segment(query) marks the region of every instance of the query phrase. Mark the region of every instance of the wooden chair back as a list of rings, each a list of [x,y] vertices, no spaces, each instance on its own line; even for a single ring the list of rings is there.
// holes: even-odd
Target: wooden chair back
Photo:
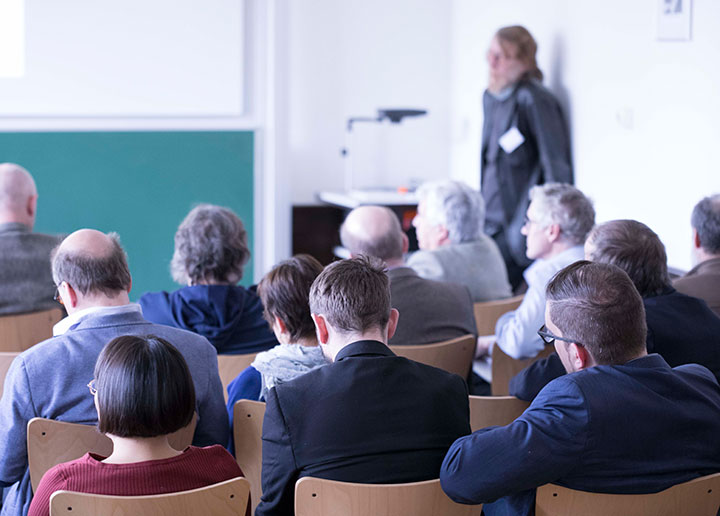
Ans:
[[[109,456],[113,450],[112,441],[105,435],[99,432],[96,426],[64,422],[40,418],[33,418],[28,422],[27,431],[27,447],[29,470],[32,488],[36,490],[43,475],[51,468],[58,464],[81,458],[85,453],[90,452],[103,456]],[[195,414],[190,424],[174,433],[169,438],[170,443],[176,450],[183,450],[191,444],[197,420],[197,414]]]
[[[248,354],[230,355],[223,354],[218,356],[218,362],[219,374],[222,384],[224,397],[226,402],[228,401],[227,388],[230,383],[244,370],[251,365],[254,360],[257,353],[252,353]]]
[[[251,497],[251,510],[253,515],[262,495],[261,480],[262,458],[262,432],[265,409],[265,403],[251,400],[238,400],[233,407],[233,435],[235,451],[235,457],[244,475],[250,483]]]
[[[512,422],[523,413],[530,403],[511,396],[471,396],[469,398],[470,422],[471,430],[473,431],[490,426],[504,426]]]
[[[464,505],[453,502],[442,490],[439,479],[420,482],[399,484],[368,484],[348,483],[309,477],[304,477],[297,481],[295,489],[295,516],[391,516],[402,515],[425,516],[479,516],[482,511],[482,505]]]
[[[21,352],[42,341],[52,337],[52,327],[63,318],[63,311],[59,308],[52,309],[38,312],[0,316],[0,351]]]
[[[498,319],[504,314],[517,309],[523,299],[524,295],[518,295],[507,299],[485,302],[474,303],[474,311],[478,335],[491,335],[495,334],[495,327]]]
[[[159,515],[188,516],[202,515],[213,516],[241,516],[245,514],[249,495],[249,483],[245,478],[239,477],[209,486],[187,491],[155,495],[137,496],[117,496],[101,495],[68,491],[57,491],[50,497],[50,516],[93,516],[102,515],[125,516],[155,516]]]
[[[574,490],[551,484],[544,485],[537,489],[535,516],[572,516],[576,515],[591,516],[619,515],[628,516],[672,516],[677,515],[716,516],[720,507],[720,472],[676,485],[657,493],[636,495],[591,493]]]
[[[509,395],[509,385],[511,378],[520,372],[534,362],[546,357],[555,351],[553,345],[546,345],[544,349],[535,357],[526,359],[515,359],[506,354],[498,345],[494,345],[492,352],[492,374],[491,391],[493,396],[505,396]]]
[[[7,373],[13,361],[21,352],[0,352],[0,397],[2,397],[4,386],[4,381]]]
[[[475,351],[476,341],[474,335],[469,334],[464,336],[434,344],[418,345],[389,346],[391,350],[397,355],[425,364],[433,366],[459,375],[464,379],[468,377]]]

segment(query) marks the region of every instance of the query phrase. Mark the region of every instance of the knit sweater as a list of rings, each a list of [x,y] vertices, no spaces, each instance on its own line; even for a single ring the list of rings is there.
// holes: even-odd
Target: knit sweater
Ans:
[[[43,476],[30,506],[29,516],[49,516],[49,504],[51,495],[56,491],[63,490],[98,494],[127,496],[169,493],[194,489],[207,486],[241,476],[242,472],[234,459],[222,446],[215,445],[203,448],[190,446],[181,454],[171,458],[133,463],[115,464],[100,462],[105,458],[89,453],[76,460],[58,465],[52,468]]]

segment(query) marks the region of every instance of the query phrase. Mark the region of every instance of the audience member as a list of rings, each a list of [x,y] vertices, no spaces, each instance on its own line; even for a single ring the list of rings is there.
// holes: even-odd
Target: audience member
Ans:
[[[258,354],[252,364],[229,384],[227,408],[232,431],[233,409],[235,402],[241,399],[265,401],[268,391],[277,384],[286,382],[328,363],[318,345],[308,299],[311,285],[315,279],[323,270],[323,266],[314,258],[305,254],[300,254],[277,264],[269,273],[265,275],[258,286],[258,291],[264,307],[264,315],[280,344],[269,350]]]
[[[693,230],[693,256],[696,266],[683,277],[675,280],[673,285],[679,292],[705,300],[708,305],[716,314],[720,316],[720,194],[705,198],[696,205],[692,213],[691,223]]]
[[[720,471],[720,387],[711,372],[701,365],[692,364],[671,368],[659,354],[647,355],[645,346],[646,326],[642,300],[627,274],[614,265],[581,261],[571,265],[559,272],[548,285],[545,327],[538,333],[554,345],[568,373],[547,385],[524,413],[509,426],[484,428],[454,442],[444,461],[440,476],[443,488],[453,500],[463,503],[486,503],[483,509],[488,516],[500,514],[527,515],[534,513],[535,487],[553,482],[577,490],[606,493],[635,494],[656,492],[691,479]]]
[[[191,423],[195,409],[195,392],[188,367],[181,353],[167,341],[157,337],[122,336],[114,339],[102,350],[95,366],[94,378],[88,385],[97,409],[99,430],[113,441],[113,451],[107,458],[88,452],[82,458],[53,467],[44,475],[32,500],[29,516],[50,516],[50,497],[55,491],[64,490],[96,494],[129,496],[168,493],[199,488],[241,476],[242,472],[233,457],[219,445],[202,448],[191,446],[183,451],[175,450],[168,441],[169,435]]]
[[[535,331],[543,324],[545,305],[545,288],[548,282],[557,271],[570,264],[583,258],[583,244],[594,223],[595,212],[591,202],[582,192],[568,184],[549,183],[535,187],[530,190],[530,202],[522,232],[526,237],[527,257],[535,261],[523,273],[528,289],[518,309],[501,316],[496,325],[496,335],[478,337],[477,356],[482,357],[488,354],[495,343],[509,356],[517,359],[536,356],[545,346]],[[474,370],[489,381],[489,364],[476,361]]]
[[[417,215],[413,220],[420,250],[410,255],[407,264],[423,278],[466,285],[469,289],[474,302],[487,301],[510,297],[511,290],[504,261],[496,243],[483,232],[484,203],[480,194],[463,183],[451,181],[424,183],[417,192],[419,202]]]
[[[0,299],[0,314],[31,312],[50,309],[58,306],[53,299],[54,292],[50,264],[50,252],[60,241],[59,237],[32,232],[35,222],[38,196],[34,180],[28,171],[18,165],[10,163],[1,163],[0,168],[0,284],[2,288]]]
[[[628,274],[643,300],[647,325],[647,352],[660,354],[672,367],[684,364],[695,363],[704,365],[720,380],[720,320],[702,300],[679,293],[670,286],[665,248],[657,235],[642,223],[632,220],[615,220],[596,226],[588,236],[585,246],[585,258],[596,262],[616,265]],[[549,381],[565,372],[557,355],[553,354],[547,358],[537,361],[511,380],[510,393],[524,400],[532,400]]]
[[[139,301],[145,317],[151,322],[189,330],[207,338],[220,354],[235,354],[254,353],[268,349],[278,344],[262,316],[263,308],[259,297],[252,291],[236,284],[242,279],[243,267],[250,257],[247,239],[247,233],[241,220],[229,209],[204,203],[191,210],[180,225],[175,235],[175,249],[171,264],[173,279],[178,283],[185,286],[173,292],[156,292],[144,294]]]
[[[391,309],[388,279],[377,259],[361,258],[336,262],[326,267],[313,283],[310,294],[310,306],[320,345],[331,364],[309,372],[289,382],[278,384],[268,392],[263,432],[262,498],[256,510],[256,516],[293,514],[295,484],[299,477],[309,476],[351,482],[384,483],[401,483],[437,478],[444,454],[455,439],[470,432],[467,388],[462,378],[432,367],[395,356],[386,345],[397,325],[398,311]]]
[[[418,345],[438,342],[477,332],[473,309],[473,302],[467,287],[457,284],[434,281],[422,278],[412,269],[406,266],[403,256],[408,250],[408,237],[402,230],[397,216],[388,208],[376,206],[362,206],[351,211],[340,230],[342,244],[355,257],[362,255],[379,258],[387,264],[390,283],[391,305],[401,313],[394,336],[390,340],[390,345]]]
[[[215,349],[204,338],[189,332],[150,323],[142,318],[139,305],[129,303],[128,293],[132,284],[125,253],[114,234],[106,235],[97,231],[85,229],[71,234],[52,253],[52,272],[59,296],[69,315],[54,326],[54,337],[32,347],[18,356],[8,371],[0,404],[0,485],[13,487],[6,491],[0,515],[26,515],[32,494],[28,470],[26,439],[26,424],[33,416],[86,424],[96,424],[97,416],[93,400],[87,393],[86,385],[93,372],[96,359],[107,342],[120,335],[154,335],[172,342],[186,358],[194,383],[198,421],[193,443],[198,446],[227,443],[228,426]]]

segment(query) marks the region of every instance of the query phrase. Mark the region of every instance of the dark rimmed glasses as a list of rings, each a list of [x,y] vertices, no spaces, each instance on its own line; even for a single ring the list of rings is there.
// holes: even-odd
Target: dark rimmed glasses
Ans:
[[[557,336],[547,331],[546,325],[543,325],[538,331],[537,333],[546,345],[554,345],[554,341],[557,340],[563,341],[565,342],[578,344],[582,346],[582,344],[575,339],[568,338]]]

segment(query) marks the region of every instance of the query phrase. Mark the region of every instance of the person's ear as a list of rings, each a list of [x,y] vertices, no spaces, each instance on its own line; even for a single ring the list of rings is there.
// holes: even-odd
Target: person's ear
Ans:
[[[545,228],[546,235],[549,241],[549,242],[553,243],[559,239],[561,232],[559,224],[551,224]]]
[[[700,249],[701,248],[701,244],[700,240],[699,235],[696,229],[693,228],[693,244],[696,249]]]
[[[129,294],[132,288],[132,276],[129,281],[128,287],[127,289],[127,293]]]
[[[311,314],[311,315],[316,327],[316,333],[319,343],[323,344],[327,344],[329,337],[329,333],[326,319],[322,314]]]
[[[579,371],[592,366],[593,362],[592,358],[585,347],[576,343],[569,343],[568,349],[570,358],[573,363],[575,371]]]
[[[437,237],[438,237],[438,241],[441,245],[448,241],[449,241],[449,232],[447,228],[443,225],[439,223],[436,227]]]
[[[408,253],[409,249],[409,239],[406,233],[402,232],[402,254],[404,255]]]
[[[398,310],[392,307],[389,317],[387,327],[387,337],[388,343],[395,333],[399,319],[399,315],[400,315]]]
[[[76,292],[71,285],[64,281],[63,281],[58,288],[59,288],[61,299],[63,300],[63,304],[71,308],[75,308],[78,304],[78,296]]]
[[[34,220],[36,215],[36,211],[38,195],[33,195],[28,198],[26,209],[27,214],[30,218]]]
[[[274,330],[278,333],[283,334],[287,332],[287,328],[285,324],[278,316],[274,316],[273,330]]]

